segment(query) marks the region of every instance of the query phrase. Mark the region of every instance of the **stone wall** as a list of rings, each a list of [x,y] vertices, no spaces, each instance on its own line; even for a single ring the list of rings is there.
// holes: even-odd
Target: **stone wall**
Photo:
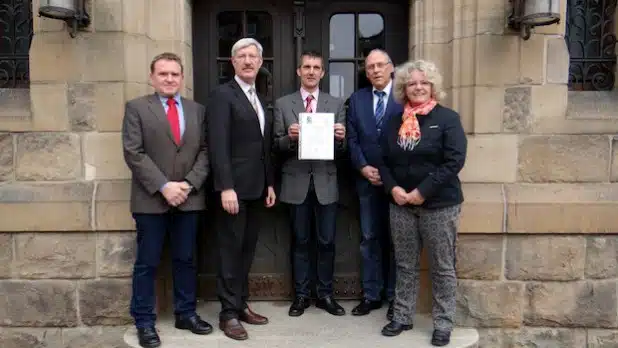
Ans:
[[[39,347],[124,347],[122,336],[127,324],[132,322],[128,312],[131,289],[131,274],[135,251],[134,226],[128,211],[128,181],[130,174],[122,158],[120,132],[125,100],[151,92],[148,83],[149,63],[153,56],[163,51],[171,51],[180,55],[185,63],[185,95],[192,97],[191,1],[147,0],[87,0],[92,25],[72,39],[62,22],[34,16],[34,34],[30,54],[31,89],[0,91],[0,214],[0,297],[4,300],[0,310],[0,346],[4,348]],[[33,0],[33,13],[38,13],[39,1]]]
[[[464,182],[467,204],[464,208],[458,255],[459,292],[457,321],[459,325],[479,327],[482,340],[479,347],[618,347],[617,236],[618,186],[616,180],[615,134],[618,130],[614,92],[569,92],[567,84],[569,59],[565,40],[566,1],[561,1],[563,19],[559,24],[535,29],[529,40],[524,41],[505,26],[510,7],[508,1],[476,0],[412,0],[411,57],[434,60],[443,72],[450,97],[445,102],[460,112],[469,140],[469,156],[461,177]]]

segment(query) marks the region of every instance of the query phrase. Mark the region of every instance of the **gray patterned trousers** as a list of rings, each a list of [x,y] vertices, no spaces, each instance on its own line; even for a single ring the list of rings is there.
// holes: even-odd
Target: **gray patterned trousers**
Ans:
[[[397,275],[396,284],[393,320],[402,324],[412,324],[416,310],[417,297],[419,290],[419,274],[421,249],[425,247],[429,258],[433,297],[432,314],[434,329],[452,331],[456,305],[456,293],[457,281],[455,269],[457,232],[459,221],[460,205],[434,209],[427,209],[419,207],[403,207],[390,203],[390,218],[391,232],[393,241]]]

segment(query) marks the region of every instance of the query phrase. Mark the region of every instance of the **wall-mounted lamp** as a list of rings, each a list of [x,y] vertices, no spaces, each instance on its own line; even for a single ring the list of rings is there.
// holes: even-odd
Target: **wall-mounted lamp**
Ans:
[[[520,36],[525,40],[530,38],[532,27],[549,25],[560,22],[560,0],[510,0],[512,7],[512,12],[508,18],[508,26],[511,28],[520,32]]]
[[[78,28],[82,28],[87,27],[90,23],[90,19],[85,10],[84,0],[40,0],[39,15],[44,17],[61,20],[66,22],[70,29],[69,33],[73,39],[76,35]]]

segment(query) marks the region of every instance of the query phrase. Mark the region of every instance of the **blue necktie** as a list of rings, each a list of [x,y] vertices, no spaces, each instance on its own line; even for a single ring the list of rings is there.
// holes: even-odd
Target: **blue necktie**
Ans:
[[[377,107],[376,105],[375,114],[376,124],[380,129],[380,126],[383,120],[384,112],[385,114],[384,103],[384,96],[387,94],[383,91],[379,91],[375,90],[373,92],[378,98]]]

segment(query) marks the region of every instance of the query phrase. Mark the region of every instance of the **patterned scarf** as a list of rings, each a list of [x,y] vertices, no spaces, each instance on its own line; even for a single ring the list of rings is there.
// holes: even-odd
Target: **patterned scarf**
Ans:
[[[402,124],[398,132],[398,145],[403,149],[411,152],[420,141],[421,137],[420,126],[416,115],[426,115],[437,105],[437,101],[433,98],[422,104],[414,106],[409,102],[404,106],[404,112],[402,118]]]

